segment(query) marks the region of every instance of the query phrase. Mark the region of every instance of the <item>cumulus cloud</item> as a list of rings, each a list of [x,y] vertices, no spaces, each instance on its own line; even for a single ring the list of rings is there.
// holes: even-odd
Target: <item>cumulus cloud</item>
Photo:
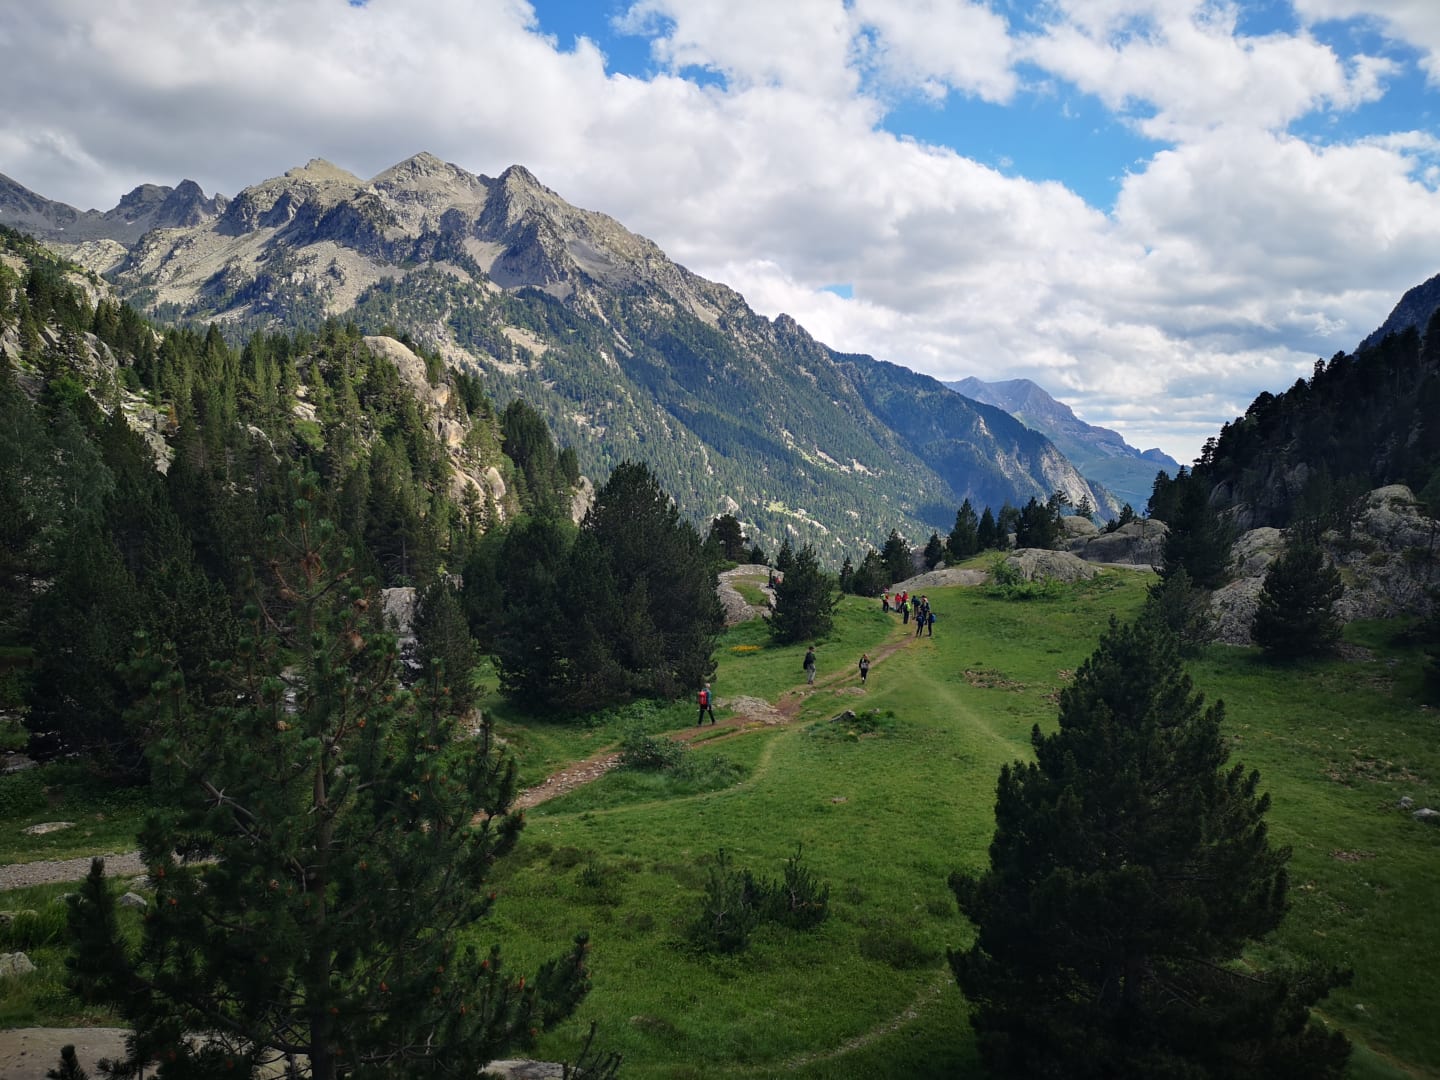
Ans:
[[[1285,388],[1319,356],[1352,346],[1379,323],[1402,290],[1435,273],[1438,141],[1427,131],[1376,131],[1352,140],[1302,138],[1293,130],[1302,119],[1345,113],[1388,93],[1402,55],[1342,54],[1305,28],[1364,15],[1432,60],[1440,51],[1440,8],[1425,0],[1294,0],[1300,31],[1242,34],[1233,5],[1197,0],[1052,0],[1024,14],[1017,5],[935,0],[633,0],[619,7],[614,28],[649,46],[650,70],[627,74],[609,69],[600,44],[584,39],[562,43],[547,33],[544,0],[373,0],[359,8],[333,0],[132,0],[119,4],[55,0],[0,6],[0,57],[13,107],[0,116],[0,170],[48,197],[105,209],[134,184],[192,179],[228,194],[319,155],[366,177],[421,149],[490,176],[519,161],[572,203],[608,212],[697,272],[737,287],[763,314],[791,313],[823,341],[947,377],[1034,378],[1090,419],[1186,459],[1260,390]],[[1062,184],[999,171],[969,156],[963,130],[946,146],[886,130],[895,107],[921,98],[939,115],[968,102],[1016,109],[1017,120],[1058,87],[1100,104],[1157,145],[1142,161],[1118,162],[1114,207],[1097,209]],[[835,282],[852,286],[848,300],[824,289]]]
[[[1296,13],[1312,24],[1326,21],[1358,19],[1378,24],[1388,35],[1413,47],[1424,54],[1423,64],[1431,84],[1440,85],[1440,6],[1429,0],[1293,0]]]

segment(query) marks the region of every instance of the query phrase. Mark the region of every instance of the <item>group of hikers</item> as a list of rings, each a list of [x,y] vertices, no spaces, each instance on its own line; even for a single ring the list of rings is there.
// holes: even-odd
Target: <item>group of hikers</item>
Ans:
[[[893,611],[900,613],[902,617],[902,624],[908,625],[913,615],[916,628],[914,636],[919,637],[923,634],[933,637],[934,613],[931,609],[928,597],[921,595],[912,597],[906,592],[899,592],[893,595],[888,593],[882,594],[882,611],[888,612]]]
[[[886,593],[882,595],[882,610],[888,613],[894,611],[902,615],[902,625],[908,625],[913,617],[916,628],[915,636],[927,635],[933,637],[934,614],[927,596],[921,595],[911,597],[906,591],[894,594]],[[706,683],[698,693],[699,712],[697,726],[702,723],[708,713],[712,726],[715,721],[710,683]],[[802,664],[807,684],[813,686],[816,679],[817,662],[814,644],[807,648]],[[867,652],[859,658],[858,669],[861,687],[867,685],[869,672],[872,662]]]

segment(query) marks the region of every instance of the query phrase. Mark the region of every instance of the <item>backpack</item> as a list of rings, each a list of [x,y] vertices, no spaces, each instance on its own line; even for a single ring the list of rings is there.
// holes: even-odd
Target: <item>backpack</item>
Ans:
[[[698,692],[698,703],[701,708],[705,708],[709,706],[709,691],[704,689],[703,689]]]

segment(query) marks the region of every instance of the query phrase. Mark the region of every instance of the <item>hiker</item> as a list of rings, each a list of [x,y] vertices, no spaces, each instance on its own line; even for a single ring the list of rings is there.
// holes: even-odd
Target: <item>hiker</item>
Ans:
[[[908,625],[910,613],[910,609],[908,603],[902,599],[899,609],[902,615],[902,624]]]
[[[933,628],[936,616],[933,611],[929,611],[926,618],[927,632],[927,637],[933,637]]]
[[[917,602],[915,619],[917,628],[915,634],[917,638],[922,635],[925,629],[928,625],[929,613],[928,603],[921,597]]]
[[[715,717],[713,711],[713,698],[709,683],[705,683],[703,687],[698,693],[699,712],[696,726],[700,726],[706,714],[709,714],[711,724],[715,725]]]
[[[888,592],[882,594],[882,612],[888,613],[890,610],[890,595]]]
[[[864,686],[867,684],[868,673],[871,663],[870,659],[867,654],[862,654],[858,664],[861,685]]]
[[[815,681],[816,671],[816,659],[814,647],[812,644],[808,649],[803,661],[803,668],[806,672],[807,684],[813,685]]]

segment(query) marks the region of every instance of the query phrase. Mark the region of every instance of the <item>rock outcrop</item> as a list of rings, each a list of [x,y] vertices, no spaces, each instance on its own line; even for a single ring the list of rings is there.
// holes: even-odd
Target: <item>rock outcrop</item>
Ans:
[[[1099,532],[1075,535],[1067,542],[1067,551],[1089,562],[1148,566],[1159,566],[1162,561],[1164,541],[1169,529],[1164,522],[1152,519],[1137,519],[1111,532]]]
[[[1347,533],[1330,531],[1322,539],[1322,548],[1340,570],[1346,590],[1335,605],[1335,614],[1343,622],[1369,618],[1386,618],[1404,614],[1428,615],[1436,605],[1431,593],[1440,583],[1440,523],[1425,516],[1410,490],[1399,484],[1372,490]],[[1265,527],[1245,532],[1232,548],[1231,571],[1235,579],[1212,594],[1211,603],[1217,622],[1217,640],[1225,644],[1251,645],[1251,627],[1268,567],[1284,551],[1287,537],[1281,530]]]
[[[1053,580],[1067,583],[1091,579],[1100,573],[1099,567],[1069,552],[1027,548],[1016,550],[1005,557],[1005,565],[1014,569],[1026,581],[1036,581]]]

